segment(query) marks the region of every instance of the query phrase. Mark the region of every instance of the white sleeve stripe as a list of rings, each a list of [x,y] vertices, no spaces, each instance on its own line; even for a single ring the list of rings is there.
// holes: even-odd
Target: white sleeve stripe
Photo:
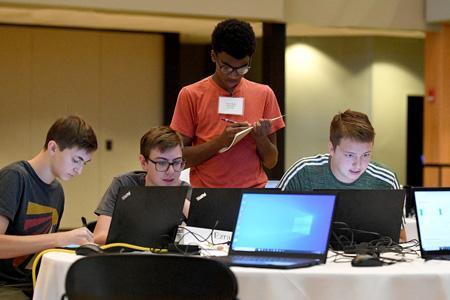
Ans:
[[[394,173],[384,168],[375,166],[372,164],[371,163],[367,169],[367,172],[371,174],[376,174],[383,177],[388,181],[396,182],[395,183],[396,187],[399,188],[398,180],[397,179]]]
[[[308,157],[302,158],[297,161],[290,167],[286,173],[287,173],[292,169],[296,168],[299,165],[303,163],[306,163],[310,161],[320,161],[324,160],[324,159],[328,161],[328,157],[330,157],[326,154],[319,154],[319,155]]]
[[[372,175],[372,176],[381,180],[389,184],[395,189],[399,189],[399,187],[396,181],[391,178],[387,178],[383,176],[377,174],[373,172],[371,171],[373,170],[367,170],[368,174]]]
[[[282,189],[283,190],[284,190],[291,179],[302,169],[307,166],[318,165],[323,165],[327,163],[328,163],[328,156],[326,155],[319,155],[319,156],[303,158],[298,161],[284,174],[279,183],[277,187]]]
[[[395,177],[395,174],[391,171],[390,170],[376,165],[372,163],[370,163],[369,166],[369,168],[374,168],[372,169],[377,170],[384,173],[391,175],[393,177]]]
[[[386,178],[392,180],[396,178],[395,175],[383,172],[383,171],[378,170],[371,168],[367,168],[367,170],[375,174],[377,174]]]
[[[283,182],[286,181],[287,176],[289,178],[288,182],[301,168],[302,164],[307,164],[311,161],[312,162],[319,161],[319,162],[324,160],[328,162],[328,155],[326,154],[320,154],[315,156],[307,157],[300,159],[291,166],[285,173],[280,180],[279,184],[276,186],[279,187],[283,185],[284,185],[288,184]],[[300,169],[297,168],[301,167]]]

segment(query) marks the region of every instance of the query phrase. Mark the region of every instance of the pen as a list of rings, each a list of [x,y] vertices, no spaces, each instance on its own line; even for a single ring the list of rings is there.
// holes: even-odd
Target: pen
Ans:
[[[221,118],[221,120],[226,122],[229,123],[238,123],[236,121],[229,119],[225,118]]]
[[[273,121],[274,121],[278,119],[282,118],[286,116],[286,114],[282,115],[281,116],[270,119],[268,120]]]
[[[82,225],[87,228],[87,224],[88,226],[86,218],[83,216],[81,217]]]

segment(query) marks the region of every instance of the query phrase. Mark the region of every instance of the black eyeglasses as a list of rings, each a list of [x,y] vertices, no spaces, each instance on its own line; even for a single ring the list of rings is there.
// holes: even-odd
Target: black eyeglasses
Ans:
[[[239,75],[245,75],[251,68],[251,58],[247,65],[239,67],[233,67],[225,63],[221,62],[219,58],[217,56],[216,58],[217,62],[222,73],[226,75],[230,75],[231,73],[235,72]]]
[[[148,157],[148,161],[152,162],[155,166],[156,171],[161,172],[165,172],[170,168],[168,167],[172,166],[175,172],[179,172],[183,170],[185,166],[185,162],[186,163],[184,159],[177,159],[171,162],[167,160],[161,160],[155,161],[149,158]]]

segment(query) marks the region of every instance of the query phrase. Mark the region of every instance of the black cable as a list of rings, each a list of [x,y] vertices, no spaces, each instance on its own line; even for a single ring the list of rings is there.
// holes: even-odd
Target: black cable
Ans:
[[[183,245],[179,243],[179,241],[183,240],[188,234],[191,234],[199,243],[206,242],[211,238],[211,244],[214,246],[226,244],[227,244],[231,243],[229,241],[221,243],[214,243],[214,236],[213,234],[215,230],[219,223],[219,219],[218,221],[217,219],[214,225],[209,234],[205,237],[204,237],[199,234],[194,232],[186,227],[182,227],[186,232],[179,238],[178,242],[174,243],[174,247],[179,253],[184,255],[189,254],[191,254],[195,252],[199,252],[197,250],[193,251],[189,251],[189,247],[184,247],[184,251],[180,246],[191,246],[189,245]]]

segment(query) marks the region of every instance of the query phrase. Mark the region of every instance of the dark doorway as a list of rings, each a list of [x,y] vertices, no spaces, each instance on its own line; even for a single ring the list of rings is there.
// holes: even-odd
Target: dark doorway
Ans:
[[[408,96],[407,113],[407,181],[407,185],[412,186],[423,186],[423,160],[422,162],[423,151],[423,96]]]

